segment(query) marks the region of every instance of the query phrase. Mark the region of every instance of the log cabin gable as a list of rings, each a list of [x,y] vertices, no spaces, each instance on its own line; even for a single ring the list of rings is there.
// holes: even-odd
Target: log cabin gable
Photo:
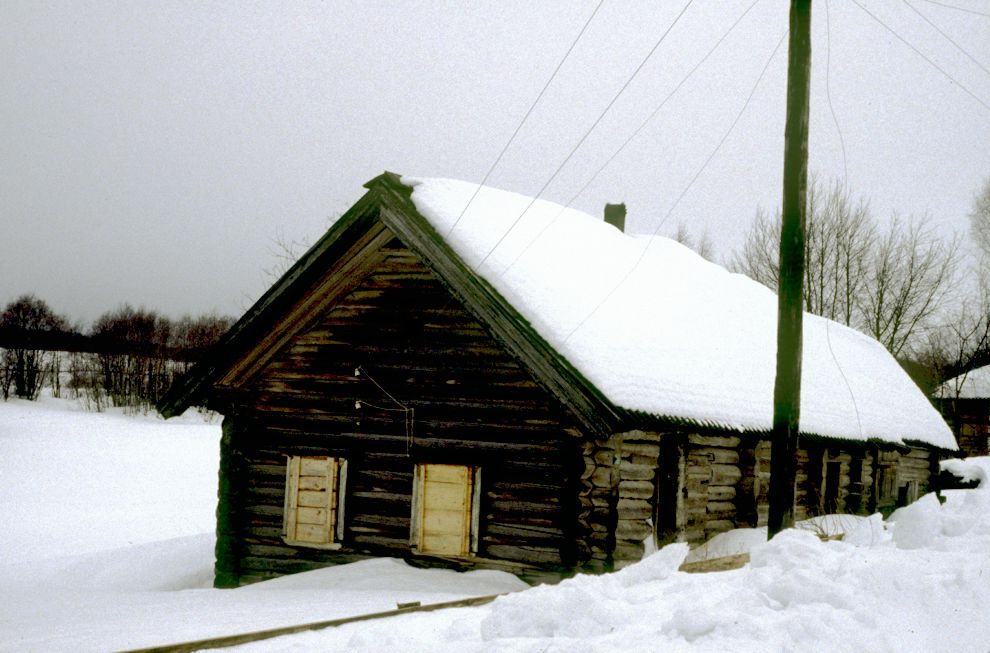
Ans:
[[[605,437],[618,429],[625,416],[536,332],[503,297],[464,263],[412,204],[411,191],[393,173],[386,173],[365,185],[369,190],[232,328],[209,357],[196,366],[163,400],[159,409],[166,418],[205,398],[211,406],[224,412],[223,398],[235,396],[251,384],[280,351],[285,350],[301,334],[313,328],[336,302],[357,287],[388,254],[387,246],[397,238],[435,275],[436,279],[540,385],[573,414],[586,434]]]

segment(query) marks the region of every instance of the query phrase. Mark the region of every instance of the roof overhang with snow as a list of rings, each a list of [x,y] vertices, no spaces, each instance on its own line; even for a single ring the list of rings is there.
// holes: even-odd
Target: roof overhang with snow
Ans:
[[[281,311],[314,285],[313,279],[343,251],[337,244],[364,222],[378,218],[424,261],[550,390],[599,432],[629,424],[661,420],[729,430],[767,432],[772,426],[777,297],[763,285],[707,261],[680,244],[661,237],[630,236],[583,212],[516,194],[453,180],[400,177],[387,173],[366,184],[370,191],[234,326],[212,355],[171,391],[162,404],[162,414],[173,414],[196,402],[258,335],[277,321]],[[875,340],[839,324],[805,314],[800,432],[821,437],[900,444],[913,441],[955,451],[957,445],[946,423],[891,355]]]
[[[936,394],[941,399],[990,399],[990,365],[971,370],[946,381],[940,386]]]

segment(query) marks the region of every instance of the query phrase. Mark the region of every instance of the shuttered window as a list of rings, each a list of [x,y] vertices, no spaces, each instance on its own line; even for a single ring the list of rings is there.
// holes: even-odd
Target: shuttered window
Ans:
[[[480,486],[480,469],[468,466],[441,464],[420,464],[415,467],[412,522],[413,526],[412,544],[419,552],[439,555],[462,556],[477,552]]]
[[[343,513],[344,505],[342,488],[346,488],[346,460],[327,456],[289,456],[287,462],[283,538],[287,543],[320,548],[336,548],[343,535]]]

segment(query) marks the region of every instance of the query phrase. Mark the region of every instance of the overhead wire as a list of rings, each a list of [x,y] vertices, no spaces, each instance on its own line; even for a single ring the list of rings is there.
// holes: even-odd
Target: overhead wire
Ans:
[[[940,28],[926,16],[906,0],[903,0],[904,4],[908,6],[912,11],[920,17],[965,56],[987,74],[990,75],[990,70],[974,57],[954,40],[954,39]]]
[[[767,60],[741,108],[713,150],[676,199],[670,208],[658,224],[651,235],[656,236],[662,226],[670,216],[725,143],[751,102],[759,86],[777,53],[788,34],[790,30],[785,30]],[[655,239],[650,238],[636,260],[626,273],[580,322],[565,337],[564,342],[568,341],[614,294],[630,277],[642,262]]]
[[[990,18],[990,13],[983,12],[966,8],[935,0],[922,0],[931,4],[958,11]]]
[[[558,175],[620,97],[643,68],[695,0],[689,0],[680,11],[633,72],[576,144],[522,211],[498,240],[495,244],[473,269],[479,270],[487,260],[514,229],[523,217],[541,196]]]
[[[885,23],[878,17],[861,4],[858,0],[851,0],[851,2],[857,6],[879,24],[933,67],[944,75],[948,79],[980,104],[990,112],[990,104],[983,100],[936,63],[903,37],[895,30]]]
[[[519,261],[526,253],[557,221],[568,207],[572,205],[576,200],[641,132],[659,113],[666,104],[709,58],[745,17],[761,0],[755,0],[748,7],[722,35],[700,60],[696,63],[680,81],[661,101],[648,117],[644,119],[641,123],[563,206],[553,219],[546,223],[533,239],[527,244],[502,272],[503,274]]]
[[[825,0],[826,30],[826,62],[825,83],[827,103],[838,135],[842,157],[843,171],[843,188],[847,188],[848,178],[847,156],[843,134],[832,101],[830,85],[831,49],[830,0]],[[859,432],[861,439],[865,439],[857,400],[855,394],[834,350],[830,334],[830,325],[832,320],[825,318],[825,325],[826,343],[833,361],[843,381],[852,402]]]
[[[583,35],[605,1],[600,0],[583,25],[581,29],[564,54],[510,137],[489,168],[478,187],[474,192],[448,231],[447,236],[451,233],[463,217],[507,151],[538,104]]]

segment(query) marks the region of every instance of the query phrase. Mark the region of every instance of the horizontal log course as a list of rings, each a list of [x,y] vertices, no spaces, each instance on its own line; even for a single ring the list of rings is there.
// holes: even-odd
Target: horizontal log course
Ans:
[[[644,549],[641,542],[629,542],[623,541],[616,544],[614,556],[617,560],[628,561],[636,561],[641,560],[644,554]]]
[[[281,520],[283,515],[283,505],[248,504],[242,508],[245,515],[252,516],[276,518]]]
[[[626,519],[646,519],[651,517],[653,512],[653,507],[649,502],[641,499],[619,499],[617,506],[617,512],[619,520]]]
[[[639,465],[622,461],[619,467],[619,480],[649,480],[653,479],[656,473],[656,468],[649,465]]]
[[[494,544],[486,547],[486,556],[503,560],[515,561],[538,565],[561,565],[560,550],[547,547],[519,546],[501,545]]]
[[[690,464],[697,464],[707,462],[719,464],[730,464],[734,465],[739,463],[740,459],[739,450],[707,446],[705,447],[693,448],[689,450],[687,456]]]
[[[736,514],[736,508],[735,503],[723,501],[709,501],[706,506],[706,510],[709,515],[724,515],[728,516]]]
[[[639,480],[623,480],[619,482],[619,495],[620,499],[651,499],[654,494],[654,486],[651,481]]]
[[[654,462],[659,454],[659,444],[651,443],[623,442],[619,448],[623,457],[635,455],[644,456],[652,459]]]
[[[713,447],[735,449],[739,447],[741,440],[738,436],[706,436],[695,434],[689,434],[688,439],[689,445],[705,447]]]
[[[645,538],[653,533],[652,527],[642,519],[619,519],[616,528],[616,536],[617,540],[632,541],[641,541]]]
[[[516,523],[510,524],[493,522],[483,527],[486,538],[496,538],[496,536],[507,536],[515,538],[533,538],[545,540],[549,542],[559,542],[564,536],[562,529],[554,525],[531,525]]]
[[[247,573],[256,572],[276,572],[280,575],[298,573],[340,564],[331,560],[315,561],[311,560],[300,560],[274,559],[265,557],[245,556],[239,560],[239,567]]]
[[[736,498],[737,494],[736,486],[729,486],[709,485],[707,488],[707,495],[708,501],[730,501]]]
[[[262,543],[274,541],[281,541],[282,533],[281,525],[248,525],[243,528],[244,541],[250,543]]]

